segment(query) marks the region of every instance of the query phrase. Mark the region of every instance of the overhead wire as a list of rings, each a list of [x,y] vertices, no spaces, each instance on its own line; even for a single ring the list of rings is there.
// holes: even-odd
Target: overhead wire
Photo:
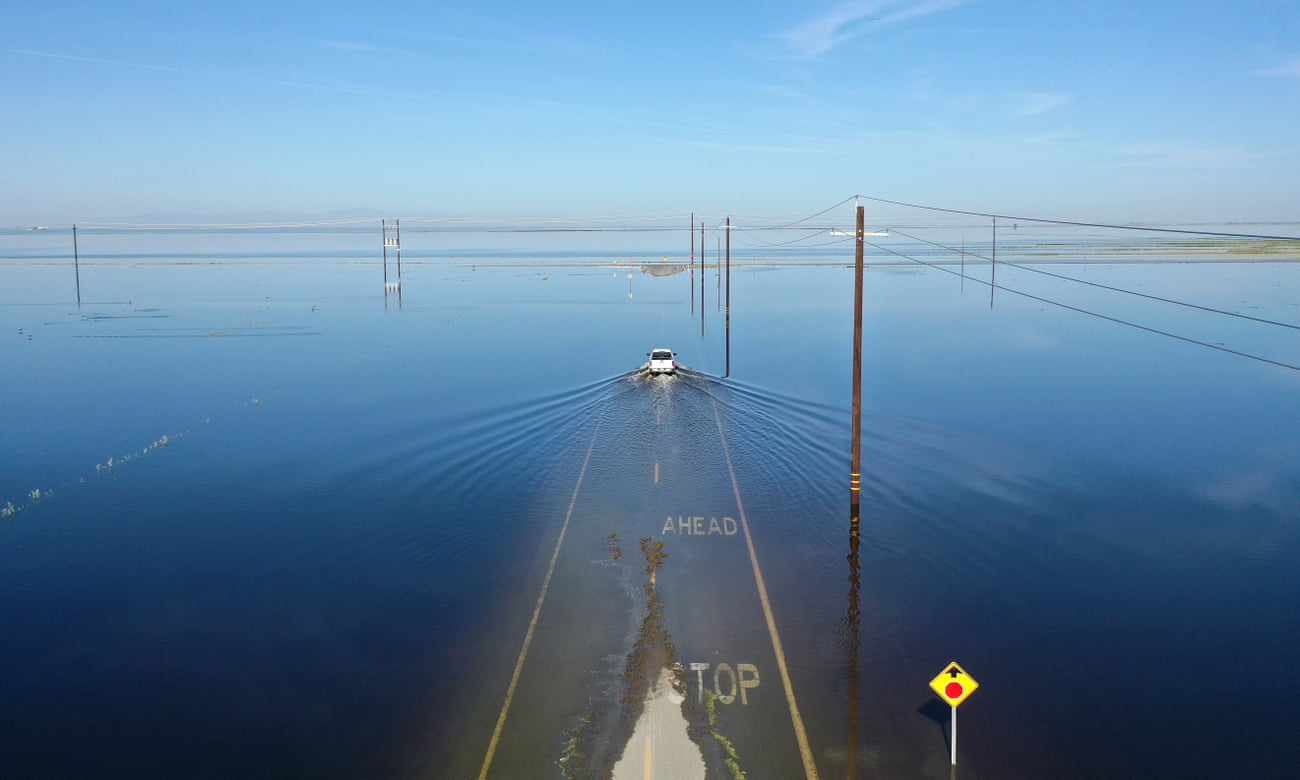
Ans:
[[[797,245],[808,249],[841,245],[853,241],[853,237],[819,243],[807,243],[824,234],[834,235],[832,227],[802,226],[856,199],[927,211],[986,218],[1055,225],[1245,239],[1300,241],[1298,237],[1103,223],[1007,215],[918,204],[861,194],[853,195],[815,213],[776,225],[731,225],[732,229],[754,243],[753,248],[785,248]],[[661,214],[648,216],[608,215],[587,218],[586,224],[563,218],[540,218],[520,220],[514,224],[482,218],[409,217],[404,220],[426,231],[475,233],[644,233],[694,231],[684,225],[654,224],[658,220],[679,220],[685,215]],[[191,230],[355,229],[368,228],[376,221],[372,216],[343,219],[240,224],[157,224],[89,223],[83,227],[94,230]],[[1026,298],[1167,337],[1289,369],[1300,370],[1299,366],[1259,356],[1059,302],[989,281],[971,280]],[[1002,259],[1002,264],[1021,270],[1092,287],[1258,323],[1298,330],[1300,326],[1159,296],[1077,278]],[[758,239],[757,231],[792,230],[813,231],[789,241],[773,242]],[[956,275],[955,271],[871,242],[871,247],[906,260]],[[895,229],[895,234],[956,254],[958,249]],[[993,262],[992,258],[963,250],[961,254]]]
[[[651,215],[612,214],[591,216],[580,219],[569,217],[542,217],[519,219],[512,224],[498,219],[475,217],[438,217],[416,216],[401,217],[400,221],[452,232],[679,232],[691,229],[683,223],[687,215],[665,212]],[[775,219],[776,224],[760,224],[771,217],[749,217],[746,231],[781,230],[797,228],[856,199],[932,212],[1046,224],[1233,238],[1300,241],[1300,237],[1198,230],[1137,225],[1117,225],[1105,223],[1032,217],[966,210],[912,203],[857,193],[816,212],[793,220]],[[183,223],[171,224],[149,223],[99,222],[78,223],[81,228],[92,230],[129,230],[174,231],[305,229],[318,228],[369,228],[379,217],[349,217],[334,219],[239,223]]]
[[[861,199],[909,208],[946,213],[995,219],[1003,219],[1071,226],[1195,235],[1219,237],[1293,241],[1300,241],[1300,237],[1221,232],[1134,225],[1118,225],[1103,223],[1040,218],[971,211],[909,203],[865,195],[856,195]]]
[[[685,232],[692,229],[685,223],[687,213],[662,213],[644,215],[612,214],[581,217],[528,217],[508,221],[497,218],[408,216],[389,221],[404,222],[419,229],[431,229],[448,232],[520,233],[565,232]],[[381,217],[375,216],[312,220],[296,220],[252,222],[174,223],[79,222],[77,226],[89,230],[193,231],[258,230],[328,228],[349,228],[368,229]],[[813,214],[790,221],[787,217],[741,216],[750,223],[745,230],[782,230],[808,222],[841,206],[855,196],[850,197]],[[773,220],[779,224],[760,224],[765,220]],[[696,213],[702,220],[706,215]]]
[[[1300,330],[1300,325],[1263,318],[1137,291],[1068,276],[1027,265],[1004,260],[996,260],[998,264],[1029,272],[1110,291],[1230,317],[1296,330]],[[951,247],[894,229],[894,233],[956,254],[961,250]],[[994,262],[991,258],[974,252],[962,251],[963,255]]]
[[[1187,343],[1242,357],[1294,371],[1300,371],[1300,365],[1293,364],[1230,348],[1223,345],[1204,341],[1064,303],[1005,286],[994,282],[970,277],[963,277],[977,283],[1043,303],[1154,334],[1165,336]],[[961,274],[948,268],[925,261],[872,242],[865,242],[871,247],[919,264],[957,276]]]
[[[785,229],[803,223],[827,213],[858,197],[855,195],[847,198],[814,214],[808,216],[780,226],[774,226],[768,229]]]
[[[813,232],[785,242],[772,242],[766,241],[753,234],[752,229],[742,229],[736,232],[738,237],[743,236],[747,239],[754,242],[756,246],[761,246],[767,248],[781,248],[788,247],[808,241],[828,232],[829,229],[823,228],[810,229]],[[773,229],[771,228],[758,228],[761,229]]]

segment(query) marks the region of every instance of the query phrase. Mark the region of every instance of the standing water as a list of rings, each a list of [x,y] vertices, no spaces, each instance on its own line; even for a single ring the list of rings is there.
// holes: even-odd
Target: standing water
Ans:
[[[713,777],[949,777],[949,711],[927,684],[954,659],[981,684],[961,708],[961,777],[1291,777],[1300,754],[1289,712],[1300,691],[1287,672],[1300,635],[1300,331],[1295,254],[1241,261],[1131,262],[1112,244],[1089,264],[1020,257],[988,287],[990,267],[923,264],[876,253],[865,275],[862,526],[852,539],[848,512],[853,254],[733,260],[729,335],[718,273],[676,258],[578,251],[406,252],[399,286],[385,286],[373,235],[90,233],[82,230],[77,280],[61,232],[0,234],[0,355],[6,368],[0,534],[1,776],[8,777],[581,777],[614,775],[621,756],[666,763],[693,752]],[[654,711],[689,742],[657,752],[635,730]],[[640,370],[650,348],[674,348],[682,370],[653,378]]]

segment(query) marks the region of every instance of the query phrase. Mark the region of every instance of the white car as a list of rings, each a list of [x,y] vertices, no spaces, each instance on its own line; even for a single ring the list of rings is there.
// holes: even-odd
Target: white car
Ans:
[[[675,354],[671,350],[663,348],[657,348],[648,353],[649,359],[647,367],[649,374],[674,374],[676,369]]]

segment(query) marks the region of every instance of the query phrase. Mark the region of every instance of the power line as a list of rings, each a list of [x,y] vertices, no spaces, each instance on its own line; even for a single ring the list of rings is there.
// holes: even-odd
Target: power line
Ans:
[[[755,242],[755,246],[760,245],[766,248],[780,248],[792,246],[818,237],[828,232],[828,228],[808,228],[813,232],[785,242],[772,242],[766,241],[754,235],[745,235],[750,232],[742,229],[737,236],[737,238],[743,235]],[[815,245],[807,245],[799,248],[809,248],[819,246],[825,246],[829,244],[817,244]],[[762,229],[776,229],[774,228],[759,228]]]
[[[970,211],[909,203],[864,195],[856,196],[875,202],[923,210],[996,219],[1085,227],[1195,235],[1235,238],[1245,238],[1292,241],[1300,241],[1300,237],[1233,233],[1144,226],[1124,225],[1029,217],[992,213]]]
[[[1181,306],[1207,312],[1300,331],[1300,325],[1267,319],[1192,303],[1076,278],[1034,267],[1003,260],[998,264],[1063,280],[1155,301]],[[960,250],[894,229],[894,233],[956,254]],[[991,261],[988,257],[972,252],[963,252],[964,255]]]
[[[1085,309],[1021,291],[998,284],[978,279],[972,279],[974,282],[1040,302],[1147,332],[1168,337],[1187,343],[1208,348],[1299,372],[1300,366],[1233,349],[1225,346],[1200,340]],[[960,275],[956,271],[912,257],[908,255],[877,244],[868,242],[872,247],[922,265],[954,275]]]
[[[816,213],[784,225],[772,227],[768,229],[783,229],[791,227],[813,219],[842,206],[850,201],[855,199],[858,196],[851,196],[839,202]]]
[[[661,213],[645,215],[611,214],[580,218],[564,217],[522,218],[511,224],[498,218],[403,216],[403,221],[447,232],[682,232],[691,230],[681,223],[685,214]],[[792,220],[782,217],[743,217],[746,231],[801,229],[826,230],[827,226],[815,226],[808,223],[843,206],[856,198],[913,209],[959,215],[1057,225],[1231,238],[1300,241],[1298,237],[1153,227],[1018,216],[917,204],[866,195],[853,195],[812,214]],[[279,222],[223,223],[178,223],[174,224],[107,222],[81,222],[82,227],[94,230],[186,231],[255,230],[334,228],[365,230],[379,217],[351,217],[319,220],[288,220]],[[758,224],[771,219],[778,224]]]

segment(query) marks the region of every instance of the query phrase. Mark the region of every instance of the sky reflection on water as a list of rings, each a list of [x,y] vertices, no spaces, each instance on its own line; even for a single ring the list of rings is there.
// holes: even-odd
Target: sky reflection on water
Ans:
[[[0,311],[6,379],[6,449],[0,499],[19,510],[0,527],[0,625],[5,626],[4,775],[404,776],[447,763],[473,765],[533,603],[538,556],[545,556],[595,423],[616,443],[587,488],[591,501],[630,518],[677,511],[631,481],[647,397],[625,378],[654,346],[671,346],[691,369],[718,378],[728,366],[715,274],[654,276],[634,267],[406,263],[400,303],[385,294],[374,262],[162,264],[111,261],[83,267],[80,308],[65,266],[6,261]],[[986,264],[966,279],[921,265],[873,268],[867,273],[858,745],[862,776],[948,777],[943,728],[927,716],[928,679],[954,657],[983,684],[962,711],[962,777],[1285,776],[1300,757],[1286,717],[1300,685],[1280,675],[1299,636],[1300,374],[997,291],[990,306]],[[822,774],[846,770],[847,456],[852,273],[848,266],[734,269],[729,379],[669,384],[676,412],[702,418],[717,398]],[[1300,263],[1054,266],[1054,271],[1296,324]],[[1300,362],[1297,331],[1168,307],[1007,268],[997,271],[1005,286],[1286,362]],[[691,648],[692,586],[709,582],[670,541],[668,613],[683,648]],[[730,489],[702,475],[684,488],[697,504],[721,507]],[[681,450],[664,456],[689,465],[710,431],[686,426]],[[565,738],[560,727],[538,736],[558,756]],[[755,696],[780,691],[771,669]]]

